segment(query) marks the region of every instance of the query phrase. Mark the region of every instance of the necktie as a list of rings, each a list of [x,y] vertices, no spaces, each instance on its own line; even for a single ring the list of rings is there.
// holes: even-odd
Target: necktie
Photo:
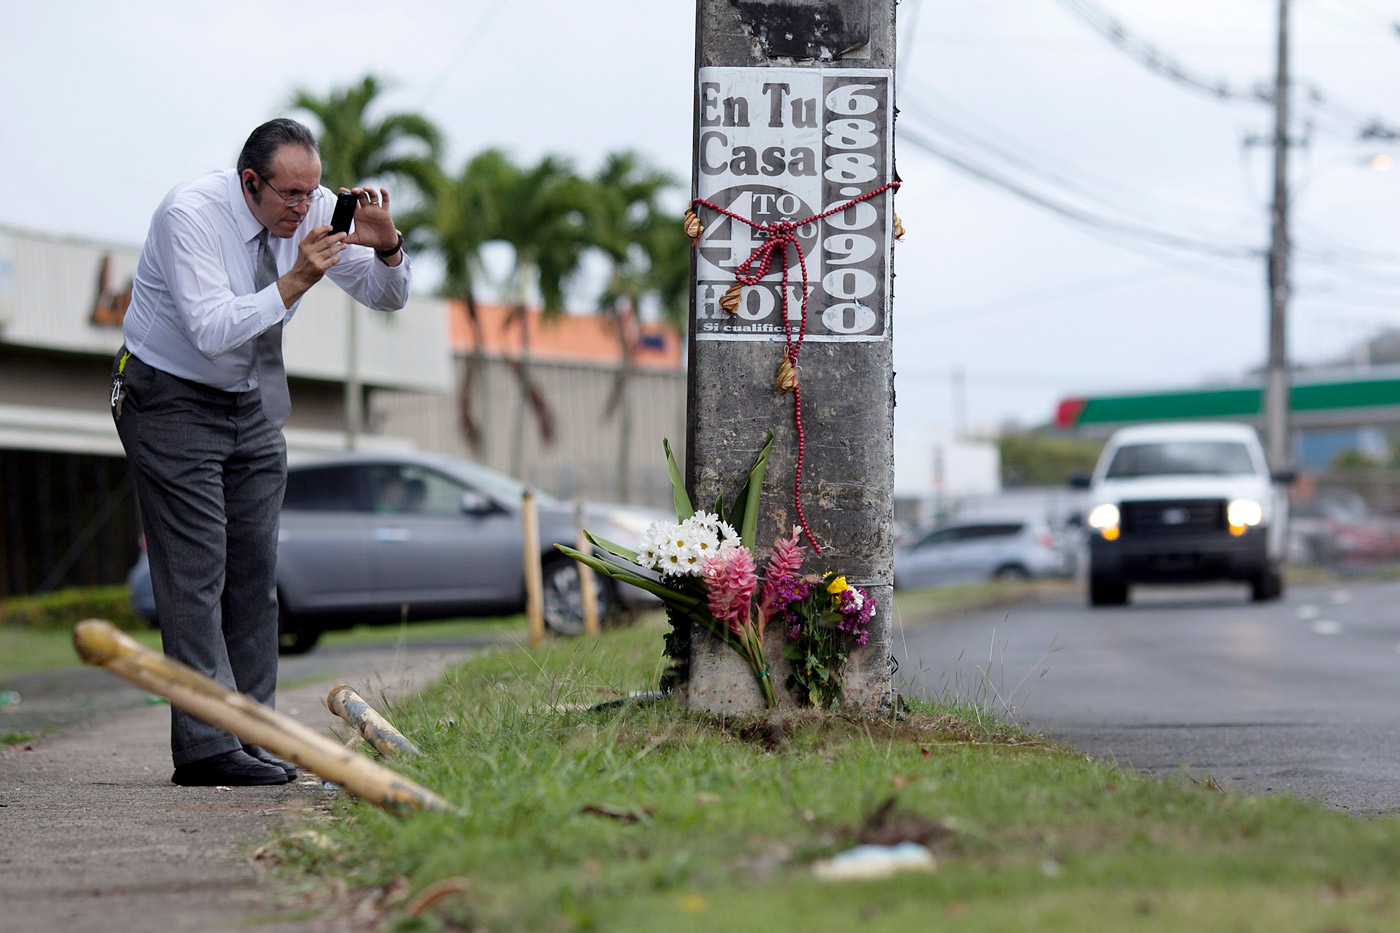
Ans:
[[[256,361],[263,411],[269,422],[279,429],[285,423],[291,410],[290,399],[282,353],[282,325],[280,321],[256,338]],[[258,236],[258,251],[255,272],[255,286],[259,291],[276,281],[278,277],[275,261],[268,242],[268,231],[264,228]]]

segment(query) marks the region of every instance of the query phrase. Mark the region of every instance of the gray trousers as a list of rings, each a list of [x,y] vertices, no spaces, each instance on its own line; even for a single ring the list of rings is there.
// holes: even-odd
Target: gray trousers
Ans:
[[[112,410],[139,497],[157,615],[165,654],[270,707],[274,704],[277,669],[278,610],[275,573],[279,519],[286,483],[286,448],[282,431],[266,421],[257,390],[234,394],[181,379],[151,367],[131,355],[121,375],[125,390],[122,405]],[[238,738],[172,707],[172,758],[177,766],[241,747]]]

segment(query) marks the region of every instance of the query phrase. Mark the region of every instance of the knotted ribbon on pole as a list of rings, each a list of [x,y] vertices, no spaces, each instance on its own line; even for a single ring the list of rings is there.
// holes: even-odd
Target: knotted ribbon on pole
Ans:
[[[782,262],[780,297],[786,349],[780,369],[779,388],[793,393],[795,426],[798,439],[798,449],[794,480],[794,506],[803,531],[817,553],[822,551],[810,528],[801,503],[801,485],[805,453],[805,434],[802,420],[800,384],[796,372],[797,361],[807,329],[809,279],[803,250],[796,231],[802,227],[842,212],[859,203],[900,187],[900,182],[892,180],[871,191],[801,220],[787,220],[759,223],[702,198],[692,199],[691,210],[704,207],[749,226],[763,236],[763,240],[735,270],[735,279],[740,286],[755,286],[769,274],[776,255]],[[794,338],[788,313],[789,245],[795,249],[801,274],[800,330]],[[696,236],[703,236],[703,229]]]

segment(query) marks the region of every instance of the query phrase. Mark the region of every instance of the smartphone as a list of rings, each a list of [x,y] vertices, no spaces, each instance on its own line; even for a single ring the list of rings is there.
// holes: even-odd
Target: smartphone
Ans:
[[[358,202],[357,196],[350,192],[343,192],[338,194],[331,222],[332,233],[348,233]]]

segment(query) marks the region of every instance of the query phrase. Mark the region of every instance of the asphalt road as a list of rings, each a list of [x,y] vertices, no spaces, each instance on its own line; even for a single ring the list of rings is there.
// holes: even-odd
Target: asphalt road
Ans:
[[[1130,606],[1089,610],[1081,596],[974,614],[949,623],[894,632],[901,692],[930,696],[951,694],[980,702],[1095,757],[1115,759],[1122,766],[1158,775],[1188,773],[1197,780],[1215,779],[1227,789],[1253,793],[1291,793],[1356,813],[1394,813],[1400,806],[1400,582],[1361,582],[1291,588],[1280,602],[1251,604],[1244,586],[1134,588]]]

